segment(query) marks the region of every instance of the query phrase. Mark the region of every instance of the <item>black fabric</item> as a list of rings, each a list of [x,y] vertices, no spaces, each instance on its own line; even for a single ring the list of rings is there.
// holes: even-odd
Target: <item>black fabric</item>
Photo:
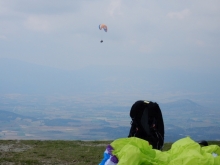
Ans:
[[[148,119],[149,119],[148,114],[148,110],[149,109],[145,108],[142,115],[141,120],[141,125],[143,128],[143,129],[146,133],[147,134],[149,135],[150,133],[150,129],[149,124],[145,124],[149,122]]]
[[[146,140],[152,145],[154,149],[159,149],[161,150],[164,143],[164,124],[162,114],[160,108],[158,104],[154,102],[148,101],[139,100],[134,103],[131,108],[130,112],[130,116],[132,120],[131,122],[131,126],[129,134],[128,138],[129,137],[137,137]]]

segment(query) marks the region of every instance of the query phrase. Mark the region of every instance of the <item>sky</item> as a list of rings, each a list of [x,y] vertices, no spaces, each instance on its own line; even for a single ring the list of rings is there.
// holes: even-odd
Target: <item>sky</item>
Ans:
[[[0,59],[13,59],[35,64],[52,67],[60,69],[72,71],[85,68],[92,66],[116,66],[132,68],[133,67],[139,67],[147,70],[151,69],[164,70],[168,69],[175,71],[180,70],[184,72],[193,72],[201,75],[205,72],[207,74],[211,74],[215,77],[220,77],[219,71],[220,69],[220,0],[191,0],[179,1],[173,0],[161,1],[139,0],[74,0],[67,0],[63,1],[57,0],[0,0]],[[98,29],[100,24],[105,24],[109,27],[107,32]],[[105,41],[100,44],[100,40]],[[208,86],[213,84],[206,84]]]
[[[220,1],[216,0],[206,1],[207,0],[183,1],[179,1],[169,0],[165,2],[159,1],[137,0],[130,1],[124,0],[95,0],[91,1],[85,0],[76,1],[68,0],[63,1],[57,0],[18,0],[0,0],[0,58],[10,58],[53,67],[71,70],[92,65],[106,65],[145,66],[149,60],[148,67],[159,67],[163,68],[172,67],[192,69],[199,68],[212,68],[219,69],[220,55]],[[108,32],[106,33],[97,27],[102,23],[108,25]],[[101,45],[100,41],[101,39],[105,40]]]

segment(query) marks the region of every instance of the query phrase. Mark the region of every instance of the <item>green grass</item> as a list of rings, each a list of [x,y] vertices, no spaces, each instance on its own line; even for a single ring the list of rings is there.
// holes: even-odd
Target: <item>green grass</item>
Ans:
[[[65,164],[72,165],[70,164],[85,165],[92,165],[97,164],[101,161],[106,145],[112,142],[108,141],[58,141],[60,140],[54,141],[22,140],[20,141],[12,140],[0,140],[0,164],[13,163],[17,165],[22,164],[22,165],[43,164],[50,165],[61,164]]]
[[[0,140],[0,163],[5,165],[9,164],[22,165],[62,165],[92,165],[99,164],[103,157],[103,153],[107,145],[113,141],[76,141],[48,140],[44,141],[38,140]],[[163,150],[165,151],[170,149],[172,143],[165,143]],[[215,144],[220,145],[220,142],[213,141],[208,144]]]

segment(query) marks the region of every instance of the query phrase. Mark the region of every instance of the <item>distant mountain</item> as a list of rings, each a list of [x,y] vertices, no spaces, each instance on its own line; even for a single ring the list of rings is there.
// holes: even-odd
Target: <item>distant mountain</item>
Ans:
[[[191,111],[195,112],[196,111],[201,112],[207,109],[203,106],[198,104],[197,103],[192,101],[193,100],[186,99],[182,99],[180,100],[179,100],[171,102],[164,103],[160,103],[160,108],[164,111],[177,111],[175,110],[182,111]]]
[[[172,102],[162,103],[159,105],[163,105],[164,108],[169,108],[173,107],[171,108],[180,107],[190,107],[188,106],[196,108],[195,107],[201,108],[202,106],[196,103],[189,99],[182,99],[180,100],[174,101]]]

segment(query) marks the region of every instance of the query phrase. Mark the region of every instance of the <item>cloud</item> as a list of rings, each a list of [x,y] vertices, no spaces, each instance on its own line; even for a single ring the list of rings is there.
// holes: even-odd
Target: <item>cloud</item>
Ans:
[[[4,39],[3,40],[7,39],[7,37],[3,35],[0,35],[0,39]]]
[[[217,6],[217,1],[213,4],[203,1],[197,2],[192,1],[179,3],[175,2],[167,2],[161,3],[141,0],[129,1],[120,0],[100,1],[96,0],[92,1],[84,0],[75,2],[70,0],[63,2],[55,0],[42,1],[44,0],[34,1],[22,0],[18,2],[15,0],[6,1],[0,0],[0,38],[3,42],[6,36],[10,41],[0,48],[4,48],[5,52],[13,52],[10,54],[19,54],[19,58],[25,60],[29,58],[29,54],[35,55],[39,62],[32,58],[35,63],[41,63],[45,65],[75,69],[76,66],[94,65],[102,63],[118,64],[114,58],[118,58],[122,65],[134,65],[133,61],[136,60],[144,65],[144,61],[140,58],[136,59],[137,55],[147,58],[150,56],[156,60],[161,60],[164,67],[170,67],[162,57],[173,58],[172,56],[181,54],[184,59],[195,57],[190,54],[201,54],[201,47],[208,52],[208,46],[213,47],[212,52],[218,55],[219,49],[218,45],[219,37],[219,10],[211,10]],[[99,23],[104,23],[108,25],[109,29],[108,33],[102,33],[98,28]],[[86,57],[92,59],[85,62],[81,59]],[[180,66],[182,62],[180,59],[176,64]],[[101,37],[104,39],[104,43],[100,44]],[[124,57],[126,54],[126,61],[121,62]],[[48,44],[46,48],[44,42]],[[204,55],[205,59],[209,57]],[[105,55],[103,59],[103,51]],[[104,59],[109,57],[109,60]]]
[[[29,29],[34,31],[38,31],[47,32],[50,30],[50,23],[48,19],[46,17],[42,16],[29,16],[25,22],[25,26]]]
[[[177,12],[170,12],[166,15],[170,18],[173,19],[183,19],[189,16],[191,12],[190,11],[189,9],[184,9],[184,10]]]
[[[117,15],[121,15],[122,14],[121,9],[121,0],[114,0],[112,1],[111,1],[109,9],[109,12],[110,16],[115,17]]]

